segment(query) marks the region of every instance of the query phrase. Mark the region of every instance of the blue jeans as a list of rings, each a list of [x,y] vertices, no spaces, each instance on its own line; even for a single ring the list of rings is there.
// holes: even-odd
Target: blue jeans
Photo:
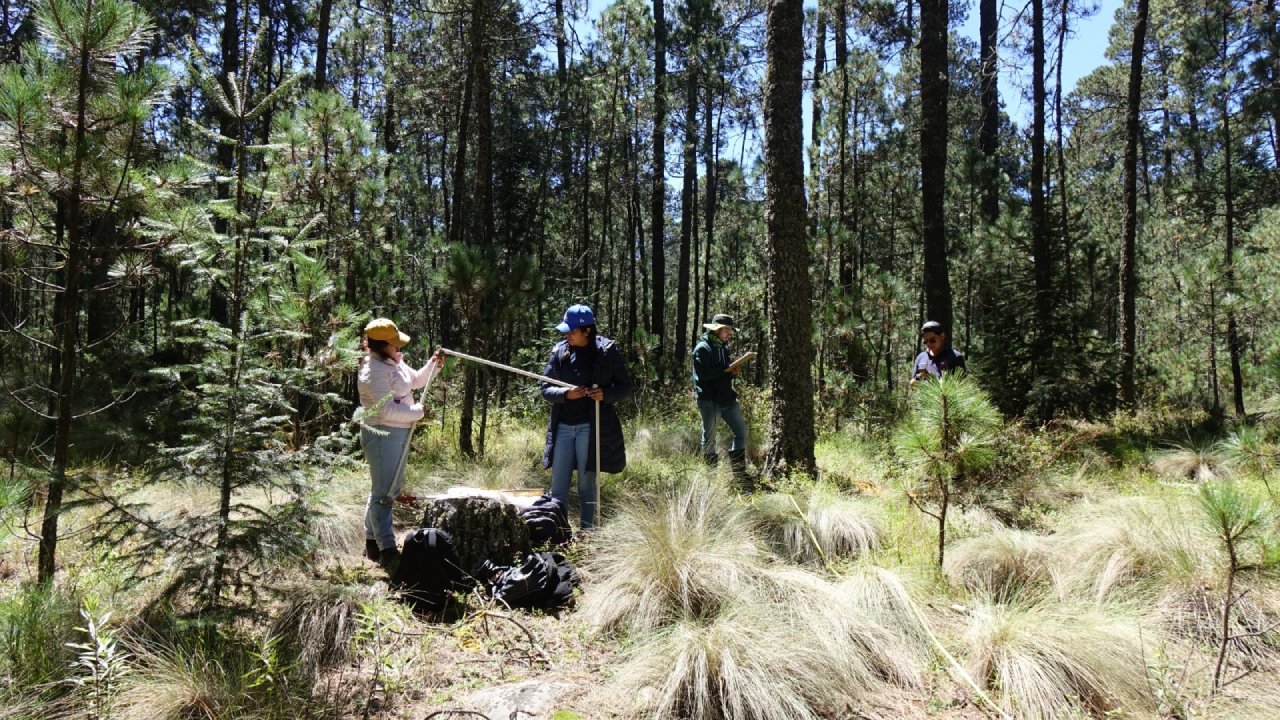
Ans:
[[[364,523],[366,539],[376,540],[379,549],[396,548],[396,543],[392,523],[392,508],[395,498],[399,493],[403,482],[404,468],[398,467],[411,431],[407,428],[378,427],[387,434],[381,435],[362,425],[360,438],[362,448],[370,466],[371,489],[367,503]]]
[[[551,495],[568,504],[571,474],[576,467],[578,475],[578,494],[581,528],[585,530],[593,528],[596,511],[596,472],[587,470],[589,443],[595,442],[590,423],[571,425],[560,423],[556,429],[552,456],[551,479]]]
[[[747,440],[747,427],[741,413],[739,404],[735,401],[730,406],[721,406],[712,401],[698,399],[697,403],[702,421],[701,448],[704,455],[713,455],[717,453],[716,421],[722,418],[728,425],[733,434],[733,441],[730,451],[746,450]]]

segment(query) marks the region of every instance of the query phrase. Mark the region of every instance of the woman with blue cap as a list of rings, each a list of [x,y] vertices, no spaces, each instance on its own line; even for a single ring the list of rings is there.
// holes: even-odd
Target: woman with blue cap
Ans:
[[[630,394],[632,386],[623,357],[615,342],[598,334],[592,308],[576,303],[569,307],[556,328],[565,338],[554,346],[543,375],[558,381],[572,383],[572,388],[544,382],[541,386],[542,395],[552,406],[547,430],[543,467],[551,469],[551,495],[568,504],[572,472],[577,471],[581,530],[594,528],[597,511],[597,467],[601,472],[618,473],[625,469],[626,459],[622,427],[613,404]],[[596,431],[597,417],[599,422],[598,441]]]

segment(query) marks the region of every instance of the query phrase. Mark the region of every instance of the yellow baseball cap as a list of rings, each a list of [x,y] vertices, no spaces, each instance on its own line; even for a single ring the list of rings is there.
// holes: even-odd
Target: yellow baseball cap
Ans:
[[[364,330],[367,337],[374,340],[385,341],[398,348],[405,346],[410,342],[411,337],[399,331],[396,325],[392,320],[385,318],[375,318],[366,325]]]

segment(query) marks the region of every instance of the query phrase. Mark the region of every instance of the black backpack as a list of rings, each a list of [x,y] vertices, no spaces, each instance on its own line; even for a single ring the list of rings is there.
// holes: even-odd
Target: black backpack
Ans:
[[[400,562],[391,581],[392,588],[400,590],[402,599],[411,604],[416,611],[432,611],[442,609],[448,602],[453,592],[469,590],[469,586],[450,533],[434,528],[420,528],[405,535]]]
[[[579,573],[575,566],[561,554],[552,552],[529,553],[520,566],[507,568],[492,582],[490,590],[491,596],[514,608],[553,610],[571,605],[573,598],[573,590],[579,583]]]
[[[545,545],[556,546],[568,543],[572,537],[572,532],[568,517],[567,509],[564,502],[548,494],[544,494],[529,506],[520,511],[520,515],[528,527],[532,546],[537,547]]]

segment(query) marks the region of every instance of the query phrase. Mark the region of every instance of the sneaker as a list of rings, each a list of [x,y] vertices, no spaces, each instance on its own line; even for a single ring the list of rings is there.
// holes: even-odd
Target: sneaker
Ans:
[[[378,562],[381,567],[391,576],[395,575],[401,560],[401,553],[395,546],[381,550]]]
[[[376,562],[380,560],[380,550],[375,539],[366,539],[365,552],[365,557],[370,560]]]

